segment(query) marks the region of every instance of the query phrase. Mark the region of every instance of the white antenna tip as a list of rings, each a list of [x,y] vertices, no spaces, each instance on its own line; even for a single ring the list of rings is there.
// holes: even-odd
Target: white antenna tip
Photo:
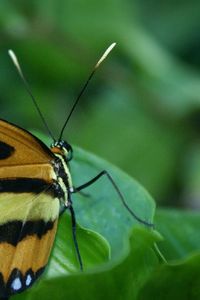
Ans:
[[[8,53],[10,57],[17,69],[21,77],[23,77],[23,76],[19,63],[17,58],[13,50],[9,49],[8,52]]]
[[[17,59],[15,53],[14,54],[13,50],[9,49],[8,52],[9,55],[14,63],[17,64]]]
[[[97,63],[95,67],[95,69],[99,67],[99,66],[105,59],[112,50],[116,45],[115,41],[114,43],[111,44],[106,50],[102,56]]]

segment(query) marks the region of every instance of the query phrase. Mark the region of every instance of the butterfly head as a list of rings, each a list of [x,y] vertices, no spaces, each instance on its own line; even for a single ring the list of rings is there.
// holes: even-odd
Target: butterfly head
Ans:
[[[59,140],[61,141],[57,141],[53,143],[52,142],[51,148],[50,146],[52,152],[56,154],[59,154],[66,157],[67,161],[70,161],[73,157],[73,150],[70,144],[63,140]]]

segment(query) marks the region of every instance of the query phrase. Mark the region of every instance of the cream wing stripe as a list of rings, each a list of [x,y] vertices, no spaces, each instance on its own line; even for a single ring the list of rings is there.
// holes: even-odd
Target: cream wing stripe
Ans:
[[[45,193],[40,193],[39,195],[35,195],[30,193],[23,193],[19,194],[13,193],[0,193],[0,212],[1,210],[0,219],[0,224],[15,220],[22,220],[22,221],[26,218],[27,208],[29,212],[28,220],[34,221],[39,219],[43,219],[45,221],[53,221],[58,218],[59,212],[59,206],[60,206],[58,198],[53,198],[52,196]]]

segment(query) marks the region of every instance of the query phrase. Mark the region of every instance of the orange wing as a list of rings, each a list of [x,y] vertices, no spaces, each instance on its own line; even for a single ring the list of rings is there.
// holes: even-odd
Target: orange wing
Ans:
[[[0,120],[0,179],[19,178],[41,178],[51,184],[54,171],[50,161],[54,161],[55,157],[48,147],[37,138],[30,133],[23,129],[14,125],[3,120]]]
[[[37,138],[33,135],[25,130],[15,125],[3,120],[0,120],[0,167],[7,166],[15,165],[36,164],[46,163],[55,158],[52,153],[48,147]]]

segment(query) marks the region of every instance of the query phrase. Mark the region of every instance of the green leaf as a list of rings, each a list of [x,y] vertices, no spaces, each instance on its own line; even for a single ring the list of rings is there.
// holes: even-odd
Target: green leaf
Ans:
[[[120,255],[119,249],[125,244],[127,244],[128,238],[127,238],[134,224],[138,223],[129,213],[122,204],[116,192],[106,176],[88,188],[85,192],[89,193],[90,197],[84,197],[80,195],[74,195],[74,206],[77,213],[77,220],[82,226],[87,227],[102,234],[108,241],[111,246],[112,257]],[[90,153],[86,153],[85,151],[75,148],[75,158],[71,165],[72,165],[71,170],[74,181],[74,185],[77,186],[88,181],[95,176],[102,170],[107,170],[113,178],[124,196],[130,208],[142,219],[151,223],[153,219],[155,205],[151,197],[141,185],[126,174],[111,164]]]
[[[78,262],[74,244],[72,237],[71,218],[69,215],[62,215],[58,229],[56,240],[51,260],[48,269],[47,273],[47,277],[53,277],[57,276],[61,272],[66,275],[75,272],[80,272],[80,266]],[[77,232],[78,242],[80,245],[81,256],[83,261],[84,267],[84,271],[91,268],[109,260],[110,256],[110,247],[107,241],[99,234],[87,229],[84,229],[77,224]]]
[[[191,300],[200,300],[200,255],[195,255],[187,259],[185,262],[169,265],[165,265],[161,266],[155,270],[147,284],[143,288],[138,296],[138,300],[146,299],[151,300],[162,300],[172,299]]]
[[[137,294],[144,282],[150,275],[154,267],[158,265],[158,260],[152,248],[155,241],[159,239],[156,233],[142,228],[135,228],[132,233],[127,253],[123,260],[122,260],[116,265],[111,268],[103,268],[97,272],[86,272],[82,274],[78,273],[72,276],[60,276],[43,280],[31,291],[27,292],[27,299],[30,300],[36,299],[39,297],[42,299],[49,299],[49,298],[62,300],[67,299],[78,299],[82,300],[85,299],[90,300],[94,299],[98,300],[105,299],[117,299],[121,300],[124,299],[129,300],[137,299]]]
[[[199,233],[200,223],[200,213],[181,211],[173,209],[166,210],[157,210],[155,221],[156,229],[161,233],[164,238],[163,242],[158,245],[164,255],[168,261],[176,260],[182,258],[186,258],[188,254],[194,253],[195,252],[200,251],[200,237]]]
[[[159,238],[148,229],[137,229],[133,236],[134,244],[132,251],[134,255],[131,254],[130,249],[129,239],[133,226],[139,224],[123,206],[110,182],[105,178],[84,191],[90,196],[76,195],[73,198],[74,208],[76,212],[77,220],[80,225],[93,231],[93,232],[78,227],[77,236],[82,257],[83,257],[83,263],[86,267],[83,274],[79,271],[71,233],[70,219],[63,215],[60,223],[55,245],[52,255],[48,270],[40,281],[31,289],[16,297],[16,299],[36,299],[36,295],[40,295],[43,299],[48,299],[49,295],[55,299],[74,298],[76,294],[78,299],[83,297],[94,299],[99,292],[109,295],[114,292],[117,293],[119,283],[123,281],[123,290],[128,292],[131,289],[135,294],[143,283],[152,268],[151,264],[157,264],[157,259],[150,245]],[[71,164],[71,170],[73,177],[75,186],[86,182],[102,170],[105,169],[110,172],[126,199],[128,204],[141,219],[152,222],[155,205],[152,199],[146,191],[135,181],[118,169],[105,161],[91,154],[79,149],[74,148],[75,156]],[[109,243],[111,248],[111,257],[108,261],[109,249],[105,237]],[[136,282],[140,279],[141,283]]]
[[[160,231],[165,239],[159,246],[168,261],[168,264],[158,265],[153,271],[147,282],[140,291],[138,299],[146,299],[150,300],[157,299],[180,299],[184,300],[189,299],[200,299],[200,240],[199,235],[200,217],[200,213],[177,211],[179,210],[160,210],[156,216],[156,226]]]

